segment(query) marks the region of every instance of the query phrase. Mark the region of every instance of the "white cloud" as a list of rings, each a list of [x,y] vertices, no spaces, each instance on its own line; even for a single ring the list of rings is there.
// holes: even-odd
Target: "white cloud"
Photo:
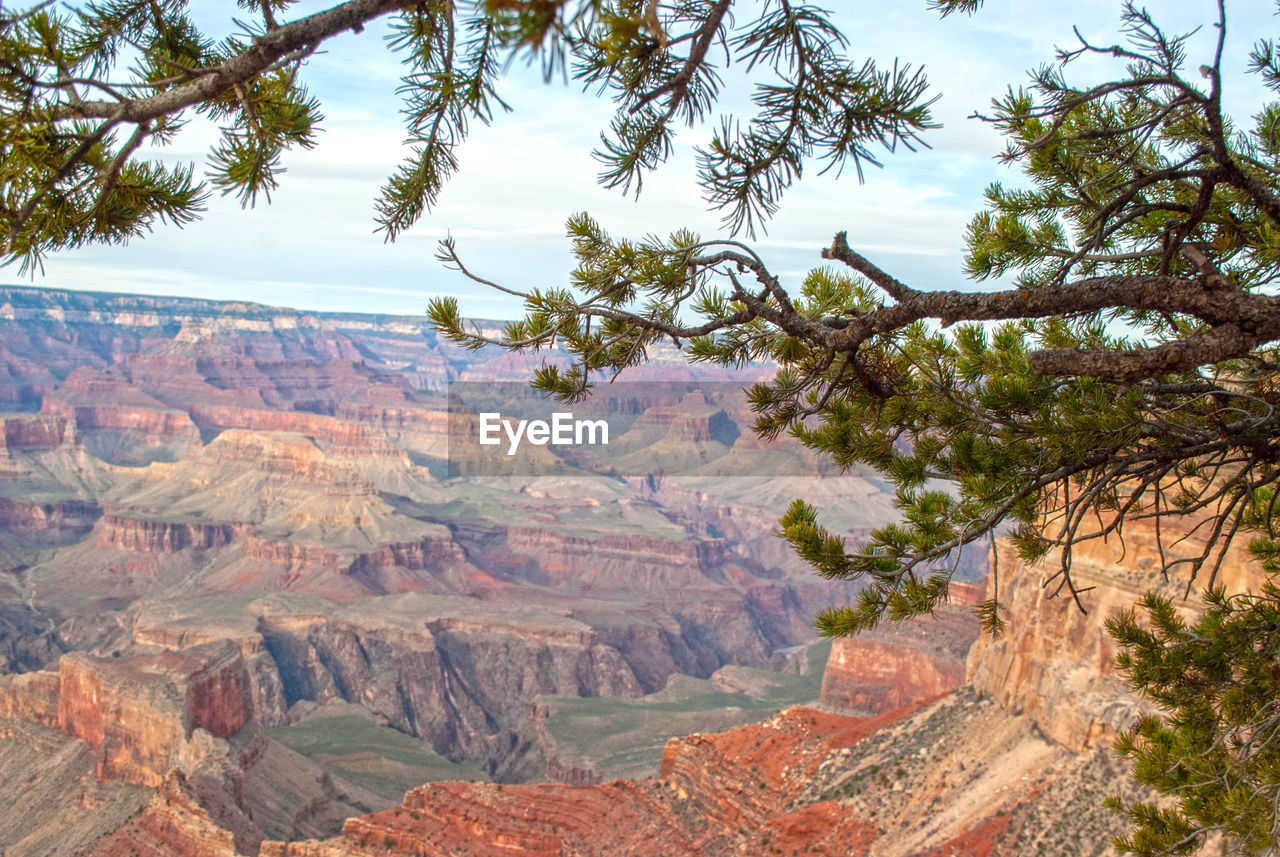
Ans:
[[[432,257],[436,241],[451,233],[478,270],[516,285],[561,283],[571,263],[562,226],[569,213],[588,209],[617,234],[642,234],[688,225],[708,237],[719,232],[720,215],[707,210],[694,183],[691,144],[706,137],[706,129],[686,131],[670,164],[647,178],[639,201],[596,185],[599,164],[589,155],[609,117],[609,103],[557,83],[544,85],[534,70],[517,68],[500,89],[517,110],[496,116],[492,127],[477,126],[460,152],[461,172],[443,193],[439,206],[392,246],[373,233],[373,200],[386,176],[404,155],[402,119],[394,92],[402,68],[373,29],[362,36],[344,35],[311,62],[306,76],[322,103],[327,119],[316,150],[290,153],[274,204],[243,212],[233,199],[216,198],[203,222],[184,229],[165,228],[124,248],[88,248],[51,257],[38,284],[246,299],[320,309],[345,308],[417,313],[430,293],[457,293],[473,315],[511,314],[518,308],[442,269]],[[1119,0],[1083,0],[1069,4],[1003,0],[969,18],[938,19],[921,0],[909,3],[839,4],[836,15],[850,37],[850,57],[923,62],[941,98],[934,111],[945,126],[926,137],[933,149],[887,156],[885,170],[869,169],[863,186],[850,169],[839,179],[809,174],[787,197],[777,218],[756,244],[776,269],[800,272],[819,262],[817,250],[844,228],[859,247],[909,276],[961,286],[962,232],[989,181],[1017,179],[991,159],[1001,145],[993,129],[967,117],[1009,86],[1026,80],[1026,70],[1052,57],[1053,45],[1071,42],[1073,22],[1099,42],[1114,42]],[[1275,28],[1269,13],[1234,7],[1229,56],[1239,57],[1254,38]],[[1156,3],[1155,14],[1187,29],[1213,12],[1212,0]],[[166,158],[199,158],[216,131],[194,124]],[[1256,81],[1235,76],[1229,105],[1243,111],[1257,101]],[[1094,58],[1076,70],[1083,76],[1107,74],[1110,60]],[[199,0],[197,15],[225,16],[225,3]],[[1208,49],[1211,26],[1198,36],[1191,56]],[[728,103],[743,102],[741,88],[726,92]]]

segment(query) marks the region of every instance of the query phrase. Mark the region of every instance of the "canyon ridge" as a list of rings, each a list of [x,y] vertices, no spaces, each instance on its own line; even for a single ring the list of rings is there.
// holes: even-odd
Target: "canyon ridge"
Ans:
[[[0,288],[0,773],[16,787],[0,822],[4,855],[493,855],[1072,855],[1107,854],[1121,823],[1100,802],[1127,782],[1108,745],[1141,709],[1116,675],[1103,621],[1162,583],[1142,531],[1076,553],[1075,576],[1092,585],[1088,615],[1049,595],[1003,545],[960,555],[951,603],[931,617],[832,642],[816,640],[810,621],[819,608],[853,599],[855,587],[819,579],[775,537],[777,515],[794,496],[810,499],[829,526],[851,540],[892,519],[891,489],[868,473],[831,471],[792,442],[759,443],[743,401],[722,391],[748,384],[764,370],[692,371],[677,351],[659,354],[637,374],[650,393],[624,435],[631,468],[556,461],[550,472],[452,476],[458,432],[474,434],[474,412],[449,406],[450,385],[526,382],[540,358],[460,350],[440,341],[421,319],[296,311],[253,304]],[[972,605],[990,596],[1007,605],[1011,628],[997,641],[980,636]],[[1242,551],[1227,562],[1227,585],[1243,590],[1257,582]]]

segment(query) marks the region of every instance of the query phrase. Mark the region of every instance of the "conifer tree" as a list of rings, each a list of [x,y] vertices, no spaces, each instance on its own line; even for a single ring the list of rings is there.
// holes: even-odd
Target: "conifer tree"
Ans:
[[[701,185],[732,230],[752,232],[812,157],[831,167],[875,165],[880,150],[914,146],[931,123],[925,76],[905,63],[883,70],[871,62],[851,63],[844,53],[846,38],[823,9],[787,0],[774,0],[732,15],[735,0],[412,0],[348,0],[324,11],[287,19],[294,0],[239,0],[238,34],[218,41],[206,35],[186,0],[92,0],[66,8],[48,0],[25,9],[0,7],[0,258],[29,270],[44,253],[95,242],[123,242],[163,222],[188,223],[202,211],[210,189],[190,167],[174,168],[146,158],[146,146],[170,142],[192,115],[207,117],[222,129],[207,163],[212,188],[251,204],[276,189],[283,151],[313,146],[323,115],[303,82],[307,59],[330,38],[386,18],[392,31],[388,44],[406,69],[397,89],[403,95],[409,157],[387,180],[376,204],[378,229],[392,240],[430,208],[458,164],[457,149],[474,123],[487,123],[508,107],[498,92],[502,70],[516,58],[539,61],[548,77],[562,72],[617,103],[616,116],[600,138],[604,186],[638,191],[645,174],[668,159],[677,127],[710,119],[729,67],[757,80],[756,113],[741,123],[726,116],[710,144],[699,153]],[[943,11],[967,6],[960,0],[940,0]]]
[[[822,613],[817,622],[826,634],[852,634],[877,622],[927,613],[946,596],[950,575],[947,558],[1007,527],[1023,559],[1034,562],[1057,549],[1057,570],[1046,585],[1083,606],[1071,574],[1072,547],[1088,539],[1123,536],[1126,521],[1149,517],[1176,539],[1188,520],[1210,520],[1202,554],[1161,558],[1164,571],[1208,588],[1232,538],[1246,530],[1264,559],[1280,550],[1269,530],[1277,480],[1279,299],[1272,288],[1280,265],[1280,103],[1261,104],[1250,128],[1235,129],[1221,110],[1227,9],[1218,5],[1216,52],[1188,74],[1187,36],[1169,36],[1143,8],[1124,6],[1125,42],[1101,46],[1081,40],[1035,73],[1029,87],[1008,90],[984,117],[1007,136],[1003,160],[1022,168],[1025,184],[992,186],[968,229],[967,274],[977,281],[1012,276],[1012,288],[939,291],[899,280],[838,233],[821,255],[829,261],[796,284],[783,283],[749,245],[730,238],[703,239],[686,231],[636,240],[614,238],[585,213],[570,220],[568,230],[578,262],[569,288],[522,291],[529,313],[492,339],[465,325],[455,299],[436,299],[429,308],[437,327],[462,344],[528,350],[558,347],[574,358],[566,369],[547,364],[533,380],[536,387],[569,400],[588,394],[594,379],[642,362],[650,345],[666,339],[684,347],[692,360],[729,365],[767,358],[781,366],[776,378],[750,391],[762,436],[788,432],[841,465],[873,467],[894,482],[901,519],[854,547],[825,530],[810,505],[798,499],[781,519],[783,535],[823,576],[866,581],[858,603]],[[1280,92],[1280,60],[1271,41],[1262,40],[1246,60],[1272,93]],[[1070,81],[1074,61],[1093,54],[1115,58],[1118,74],[1108,81],[1080,84]],[[439,258],[472,277],[453,241],[445,241]],[[996,599],[980,608],[992,631],[1002,624]]]
[[[1178,614],[1169,598],[1149,594],[1142,603],[1147,621],[1140,623],[1132,611],[1108,622],[1113,636],[1124,648],[1119,661],[1133,688],[1158,705],[1163,715],[1144,717],[1134,728],[1122,734],[1116,746],[1120,756],[1133,760],[1133,778],[1160,793],[1164,799],[1126,802],[1114,797],[1109,803],[1129,816],[1133,830],[1116,841],[1123,852],[1149,857],[1198,854],[1214,837],[1223,842],[1222,853],[1250,857],[1275,854],[1280,846],[1280,642],[1280,587],[1267,582],[1259,593],[1228,596],[1219,588],[1205,595],[1205,612],[1193,623]]]

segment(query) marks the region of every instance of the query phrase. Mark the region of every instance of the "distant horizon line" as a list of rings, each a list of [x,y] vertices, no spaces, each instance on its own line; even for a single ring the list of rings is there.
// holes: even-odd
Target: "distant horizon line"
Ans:
[[[22,285],[0,282],[0,292],[20,292],[44,294],[59,294],[74,298],[80,296],[111,298],[124,298],[147,302],[154,301],[187,302],[197,304],[232,305],[263,311],[284,312],[322,317],[356,316],[374,318],[411,320],[426,322],[428,317],[425,311],[420,315],[380,312],[366,312],[355,310],[316,310],[278,304],[270,304],[241,299],[224,299],[183,295],[161,295],[88,288],[71,288],[60,286]],[[506,324],[514,319],[482,318],[467,318],[467,320],[483,324]]]

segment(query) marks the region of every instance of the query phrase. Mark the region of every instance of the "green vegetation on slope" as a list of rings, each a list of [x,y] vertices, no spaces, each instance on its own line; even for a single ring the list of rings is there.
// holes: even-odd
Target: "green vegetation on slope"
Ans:
[[[672,737],[701,732],[714,732],[760,721],[791,705],[815,703],[819,696],[823,672],[831,650],[830,639],[811,645],[796,656],[803,660],[800,674],[736,666],[723,668],[710,680],[675,674],[662,690],[640,698],[540,696],[536,704],[545,717],[539,728],[545,751],[566,776],[576,769],[600,781],[621,778],[640,778],[656,775],[666,743]]]
[[[404,792],[423,783],[446,780],[469,780],[486,779],[479,769],[470,765],[454,763],[432,751],[429,744],[360,715],[344,714],[330,717],[321,717],[269,730],[270,737],[326,769],[394,801],[399,801]]]

